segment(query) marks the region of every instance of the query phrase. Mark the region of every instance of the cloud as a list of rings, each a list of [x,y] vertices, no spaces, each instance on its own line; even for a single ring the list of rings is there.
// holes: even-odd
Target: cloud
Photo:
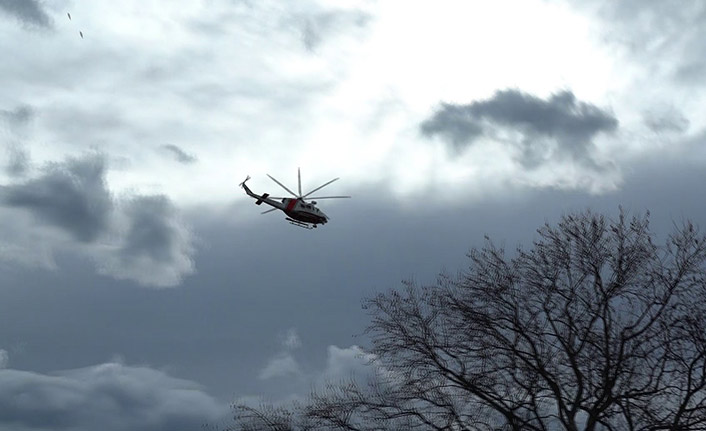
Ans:
[[[7,123],[11,128],[23,126],[27,124],[32,120],[34,116],[34,112],[32,108],[26,105],[21,105],[12,110],[0,110],[0,119]]]
[[[282,346],[289,350],[293,350],[301,347],[301,341],[295,328],[289,328],[285,333],[282,338]]]
[[[26,211],[43,226],[68,235],[75,242],[67,245],[91,257],[99,267],[99,272],[120,279],[134,280],[141,284],[161,287],[178,285],[183,276],[194,272],[192,238],[191,234],[181,222],[177,210],[168,198],[159,195],[151,196],[136,195],[118,199],[113,197],[107,186],[105,161],[101,155],[90,155],[79,158],[70,158],[63,162],[49,164],[40,176],[21,182],[0,187],[0,208]],[[36,233],[38,227],[24,224],[21,219],[15,222],[15,230],[30,230]],[[64,241],[45,234],[42,242],[44,247],[54,241],[66,245]],[[32,261],[25,256],[13,259],[19,261]],[[0,256],[13,260],[6,250]],[[16,253],[22,254],[20,245]]]
[[[27,152],[24,148],[25,144],[26,133],[28,128],[35,116],[34,110],[30,107],[26,105],[21,105],[12,110],[0,110],[0,125],[4,130],[6,138],[6,142],[0,142],[5,144],[10,158],[6,164],[6,172],[12,176],[19,176],[26,172],[29,164],[29,157]]]
[[[3,349],[0,349],[0,370],[5,369],[7,366],[9,362],[9,356],[7,351]]]
[[[377,358],[373,354],[366,352],[359,346],[353,345],[347,348],[342,348],[332,345],[327,348],[327,356],[326,367],[319,378],[320,380],[333,382],[353,378],[362,382],[369,378],[371,378],[379,371],[379,367],[372,362]]]
[[[657,72],[665,69],[676,81],[689,85],[706,83],[706,63],[702,60],[706,55],[706,3],[700,0],[681,0],[678,5],[658,0],[626,0],[617,2],[609,0],[598,1],[578,0],[565,0],[570,4],[593,13],[605,22],[604,41],[610,44],[618,44],[627,48],[628,52],[638,58],[643,62],[655,65],[649,69],[652,80]]]
[[[20,148],[9,148],[9,158],[8,162],[6,166],[6,171],[9,175],[14,176],[21,176],[28,170],[29,166],[29,156],[27,151]]]
[[[122,216],[127,224],[127,228],[118,247],[103,257],[100,262],[100,272],[121,279],[132,279],[146,285],[165,287],[179,284],[183,276],[194,272],[194,264],[191,256],[194,252],[190,233],[179,220],[177,210],[165,196],[139,196],[129,200],[122,205]]]
[[[271,358],[265,366],[260,372],[258,376],[260,379],[265,380],[277,377],[294,376],[298,376],[302,374],[298,363],[292,355],[288,353],[283,353]]]
[[[689,126],[690,122],[684,115],[683,113],[672,107],[659,109],[651,109],[643,112],[643,120],[648,129],[656,133],[660,133],[664,132],[671,133],[682,133],[686,132]]]
[[[337,30],[349,28],[361,28],[366,26],[372,17],[369,14],[359,10],[334,10],[309,15],[303,19],[304,22],[301,36],[302,42],[307,50],[313,52],[328,38],[333,37]]]
[[[49,28],[53,25],[51,19],[44,9],[42,2],[38,0],[0,0],[0,11],[3,11],[7,14],[14,17],[24,24],[31,26]]]
[[[470,143],[477,138],[483,135],[483,127],[476,121],[469,117],[469,113],[467,108],[471,105],[458,105],[442,103],[441,107],[431,118],[424,121],[421,126],[421,130],[424,135],[429,136],[440,135],[451,142],[456,147],[461,147]]]
[[[571,91],[563,91],[555,94],[545,100],[518,90],[511,89],[496,92],[492,98],[463,105],[443,103],[435,113],[421,124],[421,132],[428,137],[438,135],[448,141],[458,150],[473,144],[479,137],[489,137],[508,142],[521,150],[517,158],[524,167],[533,168],[548,162],[567,158],[591,167],[599,167],[592,154],[593,145],[592,140],[599,132],[614,132],[618,126],[618,121],[611,113],[591,104],[578,101]],[[502,139],[503,132],[513,132],[519,134],[519,140]]]
[[[365,384],[377,377],[386,375],[387,371],[376,361],[377,356],[368,352],[356,345],[343,348],[333,345],[329,345],[326,350],[326,358],[324,367],[304,373],[299,364],[288,352],[282,353],[271,359],[258,375],[261,380],[265,380],[277,377],[305,377],[298,382],[308,386],[293,386],[293,390],[310,390],[312,386],[322,388],[329,384],[353,380],[361,384]],[[303,396],[303,393],[291,393],[291,397]],[[282,382],[279,382],[282,389]]]
[[[271,358],[260,371],[257,376],[261,383],[275,389],[272,395],[277,402],[306,399],[306,394],[312,390],[324,390],[329,385],[344,382],[354,381],[363,386],[379,377],[388,377],[389,373],[379,362],[375,362],[376,356],[355,345],[347,347],[340,347],[333,345],[327,345],[325,352],[325,361],[323,367],[304,369],[288,350],[282,351]],[[263,403],[263,397],[253,396],[254,404]],[[310,356],[308,364],[313,360]],[[320,362],[318,357],[314,362]]]
[[[0,370],[0,429],[39,430],[51,429],[58,430],[86,431],[99,429],[108,431],[171,430],[193,430],[217,419],[226,412],[225,408],[193,382],[172,377],[163,372],[149,368],[128,366],[118,363],[107,363],[91,367],[46,374],[6,369]]]
[[[171,154],[170,155],[177,161],[184,164],[189,164],[193,163],[197,161],[196,157],[185,152],[179,147],[175,145],[171,144],[167,144],[160,147],[160,148]]]
[[[301,347],[301,341],[295,328],[290,328],[278,336],[282,349],[280,352],[273,356],[261,370],[258,376],[260,380],[268,380],[276,377],[299,376],[304,376],[298,362],[290,352]]]
[[[36,217],[68,232],[77,240],[83,242],[93,242],[108,226],[108,221],[113,205],[110,194],[107,189],[104,178],[105,165],[100,156],[92,156],[81,159],[70,159],[65,163],[49,165],[44,174],[38,178],[30,180],[24,183],[0,187],[0,201],[6,206],[27,209]]]

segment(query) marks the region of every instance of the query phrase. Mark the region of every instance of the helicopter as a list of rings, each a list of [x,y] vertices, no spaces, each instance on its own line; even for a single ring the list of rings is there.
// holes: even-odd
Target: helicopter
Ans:
[[[260,206],[263,202],[274,208],[265,211],[260,214],[264,214],[279,210],[283,211],[287,215],[286,220],[292,224],[303,228],[310,229],[316,228],[318,224],[326,224],[330,218],[315,206],[317,202],[313,200],[305,201],[305,199],[313,193],[327,186],[341,178],[335,178],[312,190],[305,194],[301,193],[301,173],[298,167],[298,194],[296,194],[276,179],[268,174],[266,175],[294,197],[275,197],[271,196],[267,193],[260,195],[252,192],[246,183],[250,178],[249,174],[246,178],[239,186],[245,190],[246,194],[256,200],[255,204]],[[313,197],[313,196],[308,199],[326,199],[349,198],[352,196],[329,196]]]

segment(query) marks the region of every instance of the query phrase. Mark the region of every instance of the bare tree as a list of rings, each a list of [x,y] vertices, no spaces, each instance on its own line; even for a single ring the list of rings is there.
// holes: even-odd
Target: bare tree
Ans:
[[[229,427],[224,430],[229,431],[288,431],[294,429],[294,424],[295,416],[293,412],[298,409],[297,404],[293,405],[291,409],[283,406],[275,406],[271,404],[266,404],[256,408],[251,407],[244,404],[236,404],[234,406],[238,413],[234,418],[237,424],[235,427]]]
[[[664,247],[653,244],[647,216],[627,220],[622,211],[617,221],[589,212],[565,216],[557,226],[544,225],[530,250],[519,249],[511,258],[488,240],[483,248],[470,251],[470,269],[455,276],[442,275],[434,286],[420,287],[410,281],[402,288],[377,295],[364,303],[372,319],[368,331],[378,377],[367,386],[353,382],[325,387],[289,413],[299,419],[288,422],[289,429],[387,430],[392,429],[467,430],[693,430],[706,428],[706,240],[690,222],[675,230]]]

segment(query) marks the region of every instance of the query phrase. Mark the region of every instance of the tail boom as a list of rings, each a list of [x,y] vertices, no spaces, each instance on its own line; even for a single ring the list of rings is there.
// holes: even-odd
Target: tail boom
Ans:
[[[263,195],[259,195],[255,193],[250,190],[246,183],[250,179],[249,175],[239,186],[243,188],[247,195],[255,199],[256,199],[255,205],[261,205],[263,202],[275,208],[284,210],[284,205],[277,201],[270,198],[268,193],[264,193]]]
[[[269,194],[267,193],[265,193],[259,197],[255,203],[257,205],[261,205],[263,201],[264,201],[268,198]]]

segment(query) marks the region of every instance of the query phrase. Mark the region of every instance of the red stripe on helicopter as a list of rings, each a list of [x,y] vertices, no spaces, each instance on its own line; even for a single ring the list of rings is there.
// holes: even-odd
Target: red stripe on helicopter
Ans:
[[[295,199],[290,199],[286,208],[286,211],[292,211],[294,207],[296,204],[297,200]]]

